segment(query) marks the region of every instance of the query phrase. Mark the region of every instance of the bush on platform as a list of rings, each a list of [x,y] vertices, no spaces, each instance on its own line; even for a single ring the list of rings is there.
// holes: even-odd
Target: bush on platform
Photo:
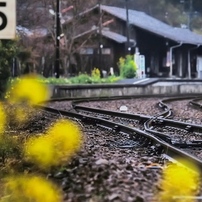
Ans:
[[[126,58],[121,57],[119,60],[118,64],[120,71],[120,76],[124,78],[134,78],[136,75],[137,70],[137,66],[134,61],[133,56],[129,55],[127,55]]]
[[[40,79],[43,83],[56,85],[59,84],[64,84],[68,85],[75,84],[93,84],[110,83],[114,83],[121,79],[121,77],[113,76],[115,75],[104,78],[100,78],[96,76],[91,76],[87,74],[79,74],[81,75],[69,78],[56,78],[52,77],[48,78],[40,78]]]

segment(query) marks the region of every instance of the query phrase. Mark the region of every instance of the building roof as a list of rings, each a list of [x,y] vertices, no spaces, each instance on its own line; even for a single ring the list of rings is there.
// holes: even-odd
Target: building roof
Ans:
[[[32,34],[32,32],[28,29],[24,27],[20,26],[18,26],[16,27],[16,31],[19,35],[20,34],[27,36],[31,36]]]
[[[33,30],[20,26],[16,26],[16,30],[17,34],[26,36],[27,37],[31,37],[35,38],[44,37],[48,35],[48,30],[44,28],[31,29]]]
[[[107,38],[117,42],[118,43],[123,43],[127,42],[127,37],[124,36],[115,32],[113,32],[110,30],[108,30],[104,28],[102,31],[102,36],[106,37]],[[94,26],[94,27],[91,28],[91,29],[84,32],[74,37],[74,39],[81,37],[87,34],[91,34],[97,32],[99,35],[99,27]],[[135,42],[133,39],[130,39],[130,42],[136,43]]]
[[[127,42],[127,37],[124,36],[117,33],[113,32],[109,30],[102,30],[102,35],[107,38],[115,41],[119,43],[123,43]],[[135,41],[130,39],[131,42],[133,42]]]
[[[150,16],[143,12],[132,10],[129,9],[129,23],[140,28],[160,36],[162,36],[169,39],[180,43],[180,42],[188,44],[192,44],[197,45],[202,44],[202,35],[197,34],[187,29],[173,27],[161,21]],[[122,8],[115,7],[109,6],[101,5],[101,9],[106,12],[109,13],[114,16],[125,21],[127,20],[126,15],[126,9]]]

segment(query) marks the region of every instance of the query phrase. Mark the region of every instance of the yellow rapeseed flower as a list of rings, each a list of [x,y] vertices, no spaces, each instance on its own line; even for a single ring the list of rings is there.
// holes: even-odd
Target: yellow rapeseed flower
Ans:
[[[100,71],[98,68],[94,68],[91,72],[91,76],[95,78],[100,78],[100,74],[101,76]]]
[[[0,198],[0,202],[52,202],[61,202],[62,200],[61,194],[58,188],[50,182],[45,179],[41,177],[35,176],[17,176],[13,177],[9,177],[6,179],[4,193],[4,198],[3,196],[1,200]]]
[[[49,94],[48,86],[40,82],[36,75],[27,75],[20,78],[20,79],[15,81],[12,85],[12,86],[8,91],[10,92],[10,96],[8,97],[8,101],[10,101],[12,103],[20,103],[25,101],[32,106],[40,103],[49,99],[50,95]]]
[[[6,117],[3,105],[0,103],[0,134],[2,134],[4,132],[6,123]]]
[[[24,152],[27,159],[36,164],[40,167],[43,168],[48,168],[50,167],[58,164],[58,160],[56,157],[54,145],[46,135],[39,137],[35,137],[28,140],[25,144]]]
[[[80,129],[79,126],[71,121],[62,119],[63,120],[57,120],[48,130],[46,134],[38,138],[32,138],[26,142],[25,147],[25,157],[26,157],[31,161],[37,164],[39,167],[44,168],[49,168],[52,166],[58,165],[66,161],[74,155],[80,148],[82,144],[82,134]]]
[[[57,156],[66,157],[64,158],[70,157],[76,153],[81,147],[82,143],[82,134],[81,130],[79,126],[73,122],[69,120],[63,119],[59,119],[61,120],[57,120],[52,127],[51,126],[47,132],[47,135],[51,138],[53,143],[54,143],[57,153]]]
[[[189,162],[186,162],[182,160],[180,161],[184,163],[183,164],[187,165],[189,167],[182,166],[182,164],[176,163],[174,163],[170,165],[166,168],[165,169],[163,173],[163,179],[160,184],[163,191],[159,194],[158,199],[159,201],[168,202],[192,202],[196,201],[192,198],[186,196],[195,196],[199,185],[199,173],[196,167]],[[192,170],[188,169],[188,167],[192,169]]]

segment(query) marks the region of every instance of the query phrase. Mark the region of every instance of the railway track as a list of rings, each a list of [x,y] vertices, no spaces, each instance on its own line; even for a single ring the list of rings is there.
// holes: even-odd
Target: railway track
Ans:
[[[116,100],[122,97],[107,98],[97,99],[98,98],[78,99],[73,101],[71,111],[67,111],[45,107],[45,111],[46,110],[53,113],[58,113],[64,116],[75,118],[81,120],[85,124],[90,124],[109,128],[113,131],[119,133],[128,134],[128,142],[122,143],[122,144],[117,141],[109,140],[110,145],[114,145],[120,148],[131,148],[135,147],[135,143],[140,139],[144,139],[145,145],[155,145],[155,149],[157,149],[160,154],[165,154],[174,158],[180,157],[188,159],[198,166],[202,170],[201,152],[194,152],[199,149],[202,145],[201,137],[202,133],[202,126],[197,124],[192,124],[180,121],[170,119],[171,116],[173,116],[172,109],[168,103],[181,100],[195,100],[197,96],[186,96],[184,97],[178,97],[163,99],[159,100],[158,104],[163,110],[159,114],[154,116],[150,116],[139,114],[134,114],[119,112],[111,111],[88,107],[82,106],[81,103],[86,102],[109,100]],[[131,99],[131,97],[126,97],[127,99]]]
[[[202,130],[201,125],[179,120],[180,115],[177,115],[176,107],[183,105],[180,109],[184,107],[199,112],[194,105],[189,104],[197,98],[197,96],[178,98],[159,97],[147,98],[145,95],[143,98],[139,97],[121,97],[109,98],[65,99],[55,100],[42,109],[61,117],[68,117],[80,123],[85,134],[85,146],[78,155],[62,172],[61,185],[68,200],[66,201],[94,201],[98,202],[119,201],[134,201],[155,202],[155,194],[159,189],[158,183],[162,176],[162,168],[170,161],[175,161],[175,159],[186,159],[194,163],[201,171],[202,167],[201,154],[201,136]],[[120,112],[120,105],[125,105],[129,108],[127,112]],[[135,109],[139,113],[133,113]],[[74,200],[69,200],[73,196]],[[199,197],[202,191],[199,191]],[[56,177],[60,176],[60,172]]]

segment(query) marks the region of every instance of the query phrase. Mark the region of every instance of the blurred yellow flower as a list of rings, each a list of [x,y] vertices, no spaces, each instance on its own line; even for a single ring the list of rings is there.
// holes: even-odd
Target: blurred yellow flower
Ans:
[[[27,75],[25,76],[24,76],[14,82],[11,87],[8,91],[10,92],[8,97],[8,101],[12,103],[20,103],[25,101],[29,104],[33,106],[38,104],[49,99],[50,98],[49,91],[47,85],[44,84],[40,82],[36,75]]]
[[[53,144],[48,137],[44,135],[44,136],[39,137],[35,137],[30,139],[26,142],[24,150],[25,156],[29,160],[37,165],[42,168],[48,168],[52,166],[57,165],[59,160],[57,158],[55,153],[55,149]]]
[[[4,191],[4,198],[3,196],[1,200],[0,198],[0,202],[61,202],[62,200],[61,194],[58,188],[50,182],[46,180],[41,177],[35,176],[16,176],[14,177],[8,177],[5,182]]]
[[[101,75],[100,72],[100,71],[98,68],[94,68],[91,72],[91,76],[95,78],[98,78],[99,79]]]
[[[0,134],[4,132],[6,123],[6,117],[3,105],[0,103]]]
[[[163,191],[159,194],[158,199],[159,201],[168,202],[192,202],[196,201],[192,198],[186,197],[187,196],[194,196],[197,194],[199,183],[199,173],[196,167],[189,162],[182,160],[181,161],[186,167],[181,164],[177,163],[174,163],[170,165],[166,168],[165,169],[163,173],[163,179],[160,184]]]
[[[73,122],[69,120],[63,119],[59,119],[61,120],[57,120],[52,127],[51,126],[47,132],[47,135],[50,136],[58,154],[57,155],[62,157],[62,156],[66,157],[70,157],[74,154],[81,148],[82,142],[82,134],[81,130],[79,126]]]
[[[74,155],[80,148],[82,144],[82,133],[78,125],[71,121],[62,119],[63,120],[57,120],[47,131],[44,135],[38,138],[36,138],[38,137],[32,138],[25,143],[25,157],[29,160],[35,163],[40,167],[44,169],[45,168],[49,168],[52,166],[58,165],[66,161]]]

